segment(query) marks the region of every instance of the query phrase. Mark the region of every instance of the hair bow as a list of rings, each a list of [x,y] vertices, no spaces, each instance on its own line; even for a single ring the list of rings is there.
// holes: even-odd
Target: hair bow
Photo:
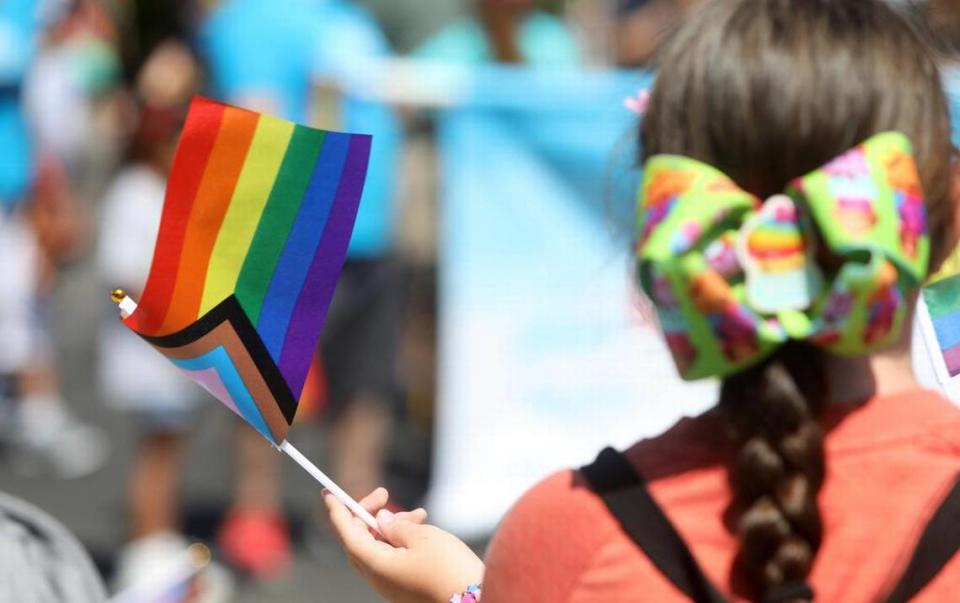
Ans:
[[[927,271],[930,252],[923,195],[909,140],[899,132],[880,133],[818,169],[791,182],[784,193],[762,202],[715,168],[687,157],[667,155],[653,156],[645,165],[639,203],[638,271],[641,285],[653,302],[670,349],[682,377],[689,380],[731,374],[765,358],[789,340],[806,340],[840,355],[863,355],[896,340],[905,317],[907,292],[918,287]]]

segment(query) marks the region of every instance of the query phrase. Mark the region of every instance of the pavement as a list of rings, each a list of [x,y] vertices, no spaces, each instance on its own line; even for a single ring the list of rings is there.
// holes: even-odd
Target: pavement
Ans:
[[[136,435],[131,419],[106,407],[96,392],[95,342],[97,321],[111,308],[108,293],[84,262],[67,269],[55,297],[56,337],[58,342],[63,389],[75,414],[105,429],[112,451],[107,465],[92,476],[68,481],[44,477],[27,478],[14,474],[0,457],[0,489],[32,502],[55,516],[77,535],[105,573],[109,573],[113,559],[125,540],[124,501],[125,478]],[[274,584],[260,585],[242,582],[234,600],[240,603],[303,602],[360,603],[380,600],[354,573],[331,535],[316,528],[309,518],[319,494],[319,486],[290,460],[282,462],[283,503],[296,530],[297,558],[290,576]],[[229,449],[238,418],[213,402],[198,416],[198,424],[186,454],[182,478],[182,508],[191,532],[201,535],[215,531],[215,519],[227,507],[232,484]],[[307,457],[323,467],[322,429],[317,425],[297,427],[290,438]]]

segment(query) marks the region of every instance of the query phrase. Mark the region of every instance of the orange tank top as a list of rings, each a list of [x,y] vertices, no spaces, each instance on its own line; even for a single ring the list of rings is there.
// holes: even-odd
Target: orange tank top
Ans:
[[[866,603],[882,599],[901,575],[924,527],[960,473],[960,410],[933,392],[919,390],[873,399],[855,408],[832,407],[823,420],[828,473],[820,498],[825,536],[809,580],[820,602]],[[558,601],[584,603],[651,601],[658,602],[688,601],[684,594],[669,582],[626,534],[598,496],[592,492],[579,472],[567,471],[550,476],[523,496],[505,518],[489,547],[484,588],[485,602]],[[737,542],[723,522],[730,499],[726,467],[731,450],[718,416],[708,413],[694,419],[684,419],[662,435],[636,444],[624,452],[689,548],[708,579],[732,601],[744,601],[730,583]],[[960,601],[960,558],[957,554],[913,601],[926,602]]]

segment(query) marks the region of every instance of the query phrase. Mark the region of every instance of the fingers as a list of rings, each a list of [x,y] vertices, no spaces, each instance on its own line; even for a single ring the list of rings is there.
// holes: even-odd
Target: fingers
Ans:
[[[375,540],[361,521],[357,520],[347,508],[331,494],[324,494],[324,501],[327,507],[331,522],[341,542],[349,554],[361,556]]]
[[[379,487],[358,502],[364,509],[373,514],[377,512],[387,504],[389,497],[388,491],[384,487]]]
[[[415,524],[422,524],[426,522],[428,514],[426,510],[422,508],[418,508],[412,511],[403,512],[394,514],[394,519],[405,520]]]
[[[376,517],[381,533],[387,542],[395,546],[407,548],[422,531],[429,528],[424,526],[394,514],[384,509],[376,514]]]
[[[379,487],[358,502],[363,508],[372,514],[375,515],[386,506],[389,499],[389,493],[384,487]],[[421,524],[425,522],[427,518],[427,513],[425,509],[418,508],[411,511],[404,511],[391,514],[397,519],[409,521],[416,524]],[[327,489],[322,492],[326,495]]]

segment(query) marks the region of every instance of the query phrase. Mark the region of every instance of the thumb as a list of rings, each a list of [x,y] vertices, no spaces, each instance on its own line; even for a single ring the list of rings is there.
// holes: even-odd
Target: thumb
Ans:
[[[388,510],[382,509],[376,516],[380,531],[384,538],[393,546],[398,547],[409,548],[410,544],[416,539],[418,534],[426,527],[398,517]]]

